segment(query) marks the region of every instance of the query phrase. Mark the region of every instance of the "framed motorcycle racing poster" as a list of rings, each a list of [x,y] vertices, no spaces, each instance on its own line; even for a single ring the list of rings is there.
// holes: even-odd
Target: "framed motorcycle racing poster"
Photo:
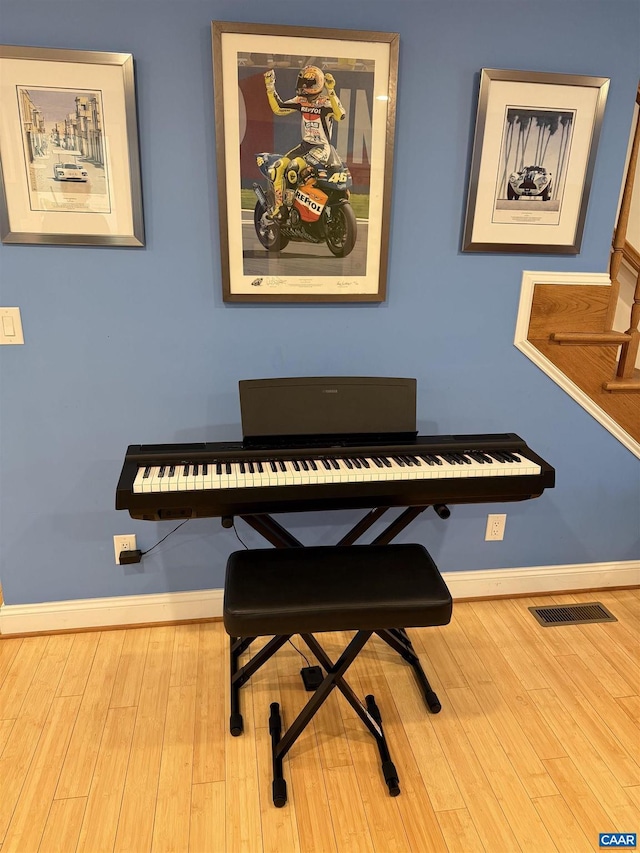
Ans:
[[[399,36],[393,33],[250,24],[213,21],[212,26],[213,75],[223,301],[232,302],[382,302],[386,294]]]
[[[609,78],[482,68],[462,251],[511,252],[577,254],[580,250],[599,137],[609,85]]]

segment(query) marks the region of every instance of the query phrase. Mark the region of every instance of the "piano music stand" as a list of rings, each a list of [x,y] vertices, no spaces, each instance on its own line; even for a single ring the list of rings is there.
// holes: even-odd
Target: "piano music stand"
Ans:
[[[240,708],[240,689],[259,668],[288,640],[287,636],[276,636],[268,643],[240,670],[238,664],[241,656],[256,638],[255,636],[239,637],[230,636],[230,661],[231,681],[230,702],[231,706],[230,733],[235,736],[242,734],[243,724]],[[377,629],[376,634],[404,659],[412,668],[430,713],[438,713],[441,709],[440,702],[431,687],[418,656],[404,627]],[[264,514],[238,516],[276,548],[302,548],[306,547],[270,515]],[[407,508],[372,541],[370,545],[387,545],[429,506]],[[344,535],[334,547],[352,546],[387,511],[388,507],[377,507],[372,509]],[[435,510],[443,519],[449,516],[449,510],[443,506],[436,506]],[[222,524],[226,527],[232,526],[234,520],[223,517]]]

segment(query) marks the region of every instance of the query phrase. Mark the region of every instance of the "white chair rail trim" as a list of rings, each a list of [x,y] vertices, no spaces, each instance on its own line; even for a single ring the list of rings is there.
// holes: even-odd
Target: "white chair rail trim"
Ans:
[[[210,590],[60,601],[17,605],[3,604],[0,608],[0,634],[4,637],[21,634],[108,628],[136,625],[222,618],[223,589]],[[640,560],[619,562],[452,572],[442,572],[454,600],[554,593],[565,591],[596,590],[611,587],[627,587],[640,585]]]

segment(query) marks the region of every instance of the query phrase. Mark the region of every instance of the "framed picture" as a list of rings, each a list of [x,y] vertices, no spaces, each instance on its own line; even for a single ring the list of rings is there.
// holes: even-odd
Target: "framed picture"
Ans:
[[[129,54],[0,45],[0,230],[3,243],[109,246],[144,246],[144,233],[134,81],[133,57]]]
[[[223,299],[230,302],[380,302],[385,300],[389,234],[399,35],[391,33],[213,22],[212,37]]]
[[[580,250],[599,137],[609,85],[607,78],[482,68],[462,251],[577,254]]]

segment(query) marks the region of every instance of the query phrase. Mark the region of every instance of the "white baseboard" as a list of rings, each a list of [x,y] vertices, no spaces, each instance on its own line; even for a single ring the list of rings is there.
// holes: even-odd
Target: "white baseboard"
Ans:
[[[454,600],[505,596],[534,595],[549,593],[560,593],[564,591],[595,590],[611,587],[628,587],[640,585],[640,560],[619,562],[583,564],[456,572],[443,572],[443,576]]]
[[[0,608],[0,636],[19,634],[105,628],[141,624],[165,623],[222,617],[223,589],[213,589],[200,591],[168,593],[89,599],[68,600],[19,605],[3,604]]]
[[[221,618],[223,595],[221,588],[200,591],[47,602],[34,604],[0,606],[0,635],[7,636],[22,634],[107,628],[141,624],[150,624]],[[455,600],[504,596],[533,595],[557,592],[635,586],[640,585],[640,560],[635,561],[452,572],[444,572],[443,576]]]

